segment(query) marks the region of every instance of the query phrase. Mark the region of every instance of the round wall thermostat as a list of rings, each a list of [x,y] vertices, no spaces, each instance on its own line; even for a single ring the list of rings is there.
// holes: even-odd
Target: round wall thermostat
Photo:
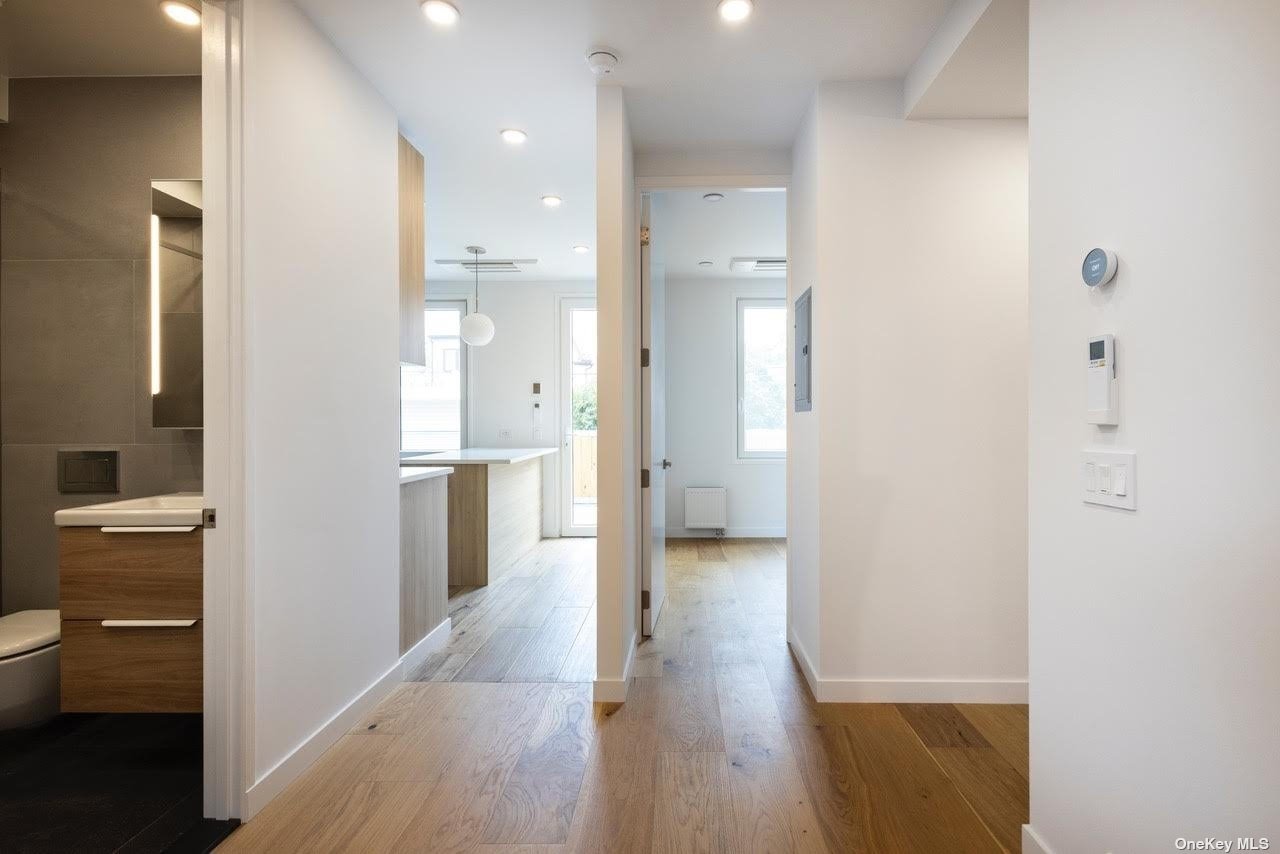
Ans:
[[[1118,260],[1116,254],[1112,251],[1100,248],[1093,248],[1085,257],[1082,267],[1082,276],[1085,284],[1090,287],[1098,287],[1111,281],[1117,272]]]

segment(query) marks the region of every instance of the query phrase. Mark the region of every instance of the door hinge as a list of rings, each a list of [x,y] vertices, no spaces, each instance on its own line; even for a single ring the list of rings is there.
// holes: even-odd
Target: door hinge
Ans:
[[[640,362],[642,368],[646,368],[650,366],[650,348],[642,348]]]
[[[643,489],[650,487],[650,470],[647,468],[642,468],[640,473],[641,487]]]
[[[642,226],[640,230],[640,238],[642,246],[648,246],[650,243],[650,228],[647,226]]]
[[[202,508],[202,527],[206,529],[212,529],[216,528],[216,508]]]
[[[641,590],[641,604],[642,610],[650,610],[650,604],[651,599],[649,590]]]

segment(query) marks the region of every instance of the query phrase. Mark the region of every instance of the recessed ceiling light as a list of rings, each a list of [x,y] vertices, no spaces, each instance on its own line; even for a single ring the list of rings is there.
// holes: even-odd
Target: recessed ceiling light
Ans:
[[[584,245],[576,245],[572,248],[574,252],[581,255],[586,254],[590,251],[588,246]]]
[[[702,260],[698,262],[698,266],[703,267],[709,267],[713,266],[713,262],[709,260]]]
[[[749,0],[719,0],[718,9],[721,18],[727,22],[736,23],[745,20],[753,12],[753,3]]]
[[[562,200],[559,196],[553,195],[545,195],[541,197],[542,204],[549,208],[554,208],[558,207],[562,204]]]
[[[501,130],[500,134],[503,140],[510,145],[522,145],[527,139],[527,133],[519,129],[510,128]]]
[[[724,194],[717,192],[711,192],[703,195],[703,199],[708,202],[719,202],[725,198]]]
[[[201,15],[198,9],[189,3],[182,0],[162,0],[159,5],[163,13],[172,21],[182,26],[191,27],[199,26],[201,22]]]
[[[455,25],[461,16],[458,9],[451,3],[446,0],[424,0],[422,6],[423,14],[433,23],[440,26],[449,27]]]

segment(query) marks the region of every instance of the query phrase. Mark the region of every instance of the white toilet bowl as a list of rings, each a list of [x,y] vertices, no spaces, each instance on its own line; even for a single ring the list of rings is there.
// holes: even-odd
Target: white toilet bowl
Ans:
[[[59,610],[28,610],[0,617],[0,730],[34,725],[58,714],[60,702],[59,644],[60,638]]]

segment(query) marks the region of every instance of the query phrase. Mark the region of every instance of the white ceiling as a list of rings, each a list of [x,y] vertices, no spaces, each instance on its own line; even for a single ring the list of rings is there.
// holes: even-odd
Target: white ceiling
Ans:
[[[427,161],[427,247],[429,280],[462,280],[457,271],[444,275],[434,259],[463,257],[466,244],[485,245],[491,258],[536,257],[541,262],[521,279],[559,280],[595,278],[594,81],[583,59],[588,47],[605,44],[617,50],[622,60],[614,79],[625,87],[637,150],[788,147],[819,80],[904,76],[950,3],[945,0],[757,0],[753,18],[734,28],[719,21],[713,0],[456,0],[463,18],[454,30],[435,29],[421,14],[416,0],[295,0],[397,109],[407,135],[422,149]],[[507,126],[524,127],[531,137],[523,148],[508,148],[497,135]],[[562,195],[565,204],[555,212],[542,209],[538,198],[547,192]],[[576,242],[591,245],[593,253],[581,257],[570,250]]]
[[[703,197],[708,190],[660,192],[652,194],[651,223],[654,247],[660,247],[661,261],[668,278],[768,278],[772,276],[755,273],[733,273],[728,266],[732,257],[786,257],[786,192],[745,191],[725,188],[716,190],[726,197],[718,202],[706,202]],[[713,261],[710,267],[698,266],[701,260]]]
[[[1028,113],[1029,5],[1027,0],[990,0],[974,24],[964,27],[963,38],[928,84],[928,88],[910,108],[908,115],[914,119],[1026,118]]]
[[[200,74],[200,31],[173,25],[159,10],[157,0],[4,0],[0,8],[0,74],[15,77],[192,75]]]

